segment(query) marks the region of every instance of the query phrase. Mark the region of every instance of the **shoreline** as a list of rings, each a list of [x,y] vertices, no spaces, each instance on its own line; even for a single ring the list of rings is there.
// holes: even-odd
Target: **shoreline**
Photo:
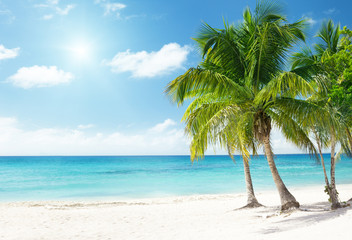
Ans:
[[[321,186],[315,187],[290,188],[290,190],[302,206],[299,210],[281,213],[279,197],[277,191],[257,191],[257,199],[266,206],[253,209],[239,209],[246,204],[246,194],[228,194],[200,195],[120,201],[101,200],[97,201],[86,200],[82,201],[31,201],[0,203],[0,239],[8,240],[17,239],[80,239],[198,239],[233,239],[235,235],[240,239],[295,239],[303,235],[305,239],[350,239],[349,226],[352,221],[352,206],[332,211],[328,210],[330,205]],[[352,184],[339,185],[340,199],[345,202],[352,197]]]
[[[141,202],[145,203],[162,201],[161,202],[173,201],[175,199],[195,200],[204,199],[213,199],[221,197],[227,198],[227,197],[231,198],[232,197],[236,198],[243,197],[246,199],[246,192],[241,192],[221,193],[199,194],[173,195],[160,196],[140,197],[130,197],[112,196],[104,197],[72,198],[63,199],[27,200],[0,200],[0,205],[18,203],[18,204],[33,203],[96,203],[108,203],[112,202],[125,203]],[[288,188],[291,193],[295,196],[295,191],[306,191],[313,190],[319,192],[318,188],[320,188],[322,198],[324,195],[327,202],[328,196],[324,191],[324,187],[322,183],[321,185],[316,184],[312,184],[307,186],[289,186]],[[272,189],[263,189],[255,190],[255,194],[260,201],[260,195],[266,194],[277,195],[277,199],[279,196],[276,188]],[[340,193],[340,187],[348,189],[352,189],[352,183],[347,183],[345,184],[337,184],[337,189]],[[352,193],[351,196],[349,199],[352,198]]]

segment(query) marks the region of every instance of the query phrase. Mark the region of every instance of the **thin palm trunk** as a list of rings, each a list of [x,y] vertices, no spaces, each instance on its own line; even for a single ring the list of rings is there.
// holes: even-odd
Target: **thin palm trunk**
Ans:
[[[345,129],[347,136],[348,140],[350,147],[351,151],[352,149],[352,137],[350,132],[348,128],[346,128],[346,131]]]
[[[346,131],[349,143],[350,147],[351,151],[352,149],[352,138],[350,130],[347,128],[346,127]],[[352,201],[352,198],[348,200],[348,201]]]
[[[324,158],[322,152],[321,141],[315,129],[313,129],[313,132],[315,136],[317,143],[319,153],[323,170],[324,174],[325,182],[329,197],[331,198],[331,193],[329,180],[328,178],[326,169],[325,164]]]
[[[247,159],[243,158],[244,170],[246,184],[247,192],[247,204],[244,208],[248,207],[249,208],[253,208],[262,206],[263,205],[259,203],[255,196],[253,186],[251,177],[249,164]]]
[[[294,197],[288,190],[282,180],[279,174],[277,169],[273,158],[273,154],[271,149],[270,138],[270,133],[269,133],[263,138],[265,153],[270,169],[276,186],[280,196],[281,204],[281,210],[287,210],[291,208],[299,208],[299,204]]]
[[[330,172],[331,176],[331,183],[330,187],[331,195],[331,201],[332,205],[331,208],[334,209],[340,208],[341,206],[336,188],[335,179],[335,152],[336,142],[335,135],[333,132],[331,135],[331,167]]]

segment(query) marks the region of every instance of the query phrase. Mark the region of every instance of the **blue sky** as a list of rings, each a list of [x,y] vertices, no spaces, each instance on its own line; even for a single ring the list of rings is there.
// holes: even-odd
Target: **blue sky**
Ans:
[[[179,122],[186,107],[176,108],[163,93],[166,84],[189,68],[198,64],[200,58],[194,49],[192,40],[203,21],[215,27],[221,27],[223,17],[230,22],[241,21],[243,9],[248,5],[252,8],[256,5],[254,0],[215,1],[201,0],[190,1],[134,0],[1,0],[0,6],[0,155],[61,155],[120,154],[124,155],[145,154],[188,154],[188,141],[183,134],[183,125]],[[308,35],[312,37],[323,20],[329,18],[344,25],[352,26],[350,11],[352,4],[348,1],[289,0],[285,2],[287,15],[291,21],[306,17],[312,25]],[[278,153],[297,152],[295,148],[285,141],[277,132],[273,135],[274,151]]]

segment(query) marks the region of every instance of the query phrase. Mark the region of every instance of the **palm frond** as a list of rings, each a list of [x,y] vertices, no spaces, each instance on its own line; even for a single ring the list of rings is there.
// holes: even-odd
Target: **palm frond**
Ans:
[[[317,154],[317,151],[313,143],[310,139],[309,136],[309,132],[305,130],[300,123],[291,117],[287,112],[283,111],[269,111],[270,116],[272,119],[276,127],[278,127],[283,134],[284,134],[285,138],[301,149],[310,153],[310,154],[315,156],[318,161],[319,158]]]
[[[230,79],[226,76],[217,72],[205,69],[199,68],[191,68],[184,74],[178,77],[167,85],[165,92],[171,96],[172,101],[177,103],[179,105],[183,103],[187,99],[191,99],[201,95],[206,94],[210,92],[216,94],[220,96],[225,95],[230,92],[238,93],[238,96],[244,96],[248,94],[248,90],[244,87],[238,84]]]
[[[257,105],[261,105],[261,103],[266,103],[271,101],[275,101],[275,99],[279,97],[284,97],[297,98],[307,97],[315,93],[316,89],[312,86],[313,85],[300,76],[292,72],[282,72],[276,77],[271,80],[256,96],[254,101]]]

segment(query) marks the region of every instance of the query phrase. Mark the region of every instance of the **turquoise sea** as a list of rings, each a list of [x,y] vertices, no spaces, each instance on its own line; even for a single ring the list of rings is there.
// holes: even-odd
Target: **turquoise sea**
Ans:
[[[24,157],[0,157],[0,201],[49,200],[73,200],[109,198],[119,200],[134,198],[158,197],[182,195],[231,193],[245,192],[245,187],[242,161],[239,156],[235,157],[236,164],[227,156],[206,156],[204,160],[191,163],[189,156],[74,156]],[[280,174],[288,187],[319,185],[324,186],[324,180],[321,165],[307,155],[298,154],[290,155],[275,155],[276,163]],[[264,156],[253,157],[250,163],[255,191],[275,188],[266,160]],[[343,156],[336,167],[337,184],[352,183],[352,160]],[[325,155],[327,163],[330,155]]]

